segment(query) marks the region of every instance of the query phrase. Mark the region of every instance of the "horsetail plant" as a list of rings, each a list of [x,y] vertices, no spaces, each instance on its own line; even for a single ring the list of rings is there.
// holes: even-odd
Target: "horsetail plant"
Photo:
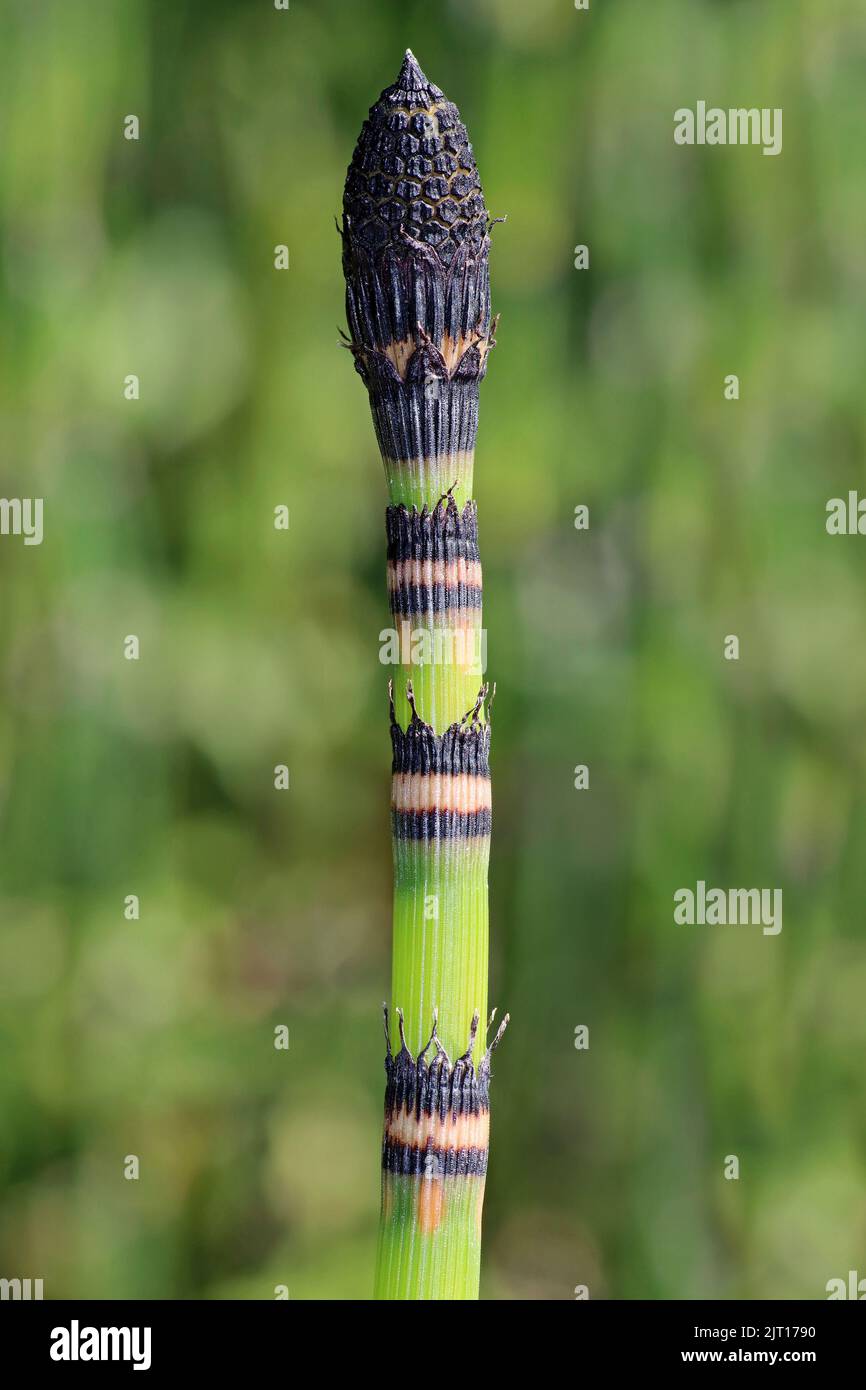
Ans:
[[[488,1152],[490,1059],[508,1020],[507,1015],[488,1045],[479,1025],[486,1014],[488,961],[488,865],[491,821],[489,688],[482,681],[481,581],[473,477],[479,386],[497,325],[491,321],[488,268],[490,226],[471,146],[458,112],[407,51],[397,80],[369,110],[349,168],[343,202],[342,239],[350,349],[369,396],[390,497],[386,517],[388,591],[402,669],[390,688],[394,886],[392,1003],[399,1042],[394,1041],[385,1005],[386,1083],[381,1212],[375,1290],[378,1299],[478,1298],[481,1216]]]

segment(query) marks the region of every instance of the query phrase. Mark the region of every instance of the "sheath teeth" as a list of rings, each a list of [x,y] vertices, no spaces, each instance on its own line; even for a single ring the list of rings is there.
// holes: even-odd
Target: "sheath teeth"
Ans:
[[[438,1037],[438,1011],[434,1009],[432,1033],[425,1046],[415,1058],[406,1045],[402,1010],[396,1009],[401,1045],[396,1055],[391,1050],[387,1005],[384,1009],[387,1048],[385,1114],[382,1165],[386,1172],[433,1181],[472,1177],[483,1179],[486,1173],[489,1135],[489,1087],[491,1055],[499,1043],[509,1020],[506,1014],[476,1068],[471,1059],[480,1024],[478,1009],[470,1022],[467,1049],[453,1064]],[[488,1023],[488,1032],[495,1014],[494,1010]],[[434,1058],[426,1060],[432,1046]]]

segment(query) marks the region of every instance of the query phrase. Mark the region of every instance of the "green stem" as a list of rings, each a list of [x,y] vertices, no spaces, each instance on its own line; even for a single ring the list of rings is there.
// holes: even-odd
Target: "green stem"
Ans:
[[[489,720],[483,676],[481,576],[472,488],[479,387],[495,332],[488,290],[489,220],[468,135],[458,112],[407,51],[397,81],[382,94],[362,128],[346,178],[342,232],[349,347],[367,389],[388,485],[388,581],[398,654],[392,697],[394,886],[392,1008],[399,1021],[400,1049],[388,1038],[381,1219],[375,1290],[381,1299],[477,1298],[479,1284],[481,1215],[487,1162],[489,1055],[502,1033],[484,1050],[488,962],[488,869],[490,825]]]
[[[436,1130],[398,1097],[386,1101],[386,1153],[392,1132],[409,1139],[423,1166],[422,1172],[384,1171],[375,1292],[379,1299],[472,1299],[478,1296],[488,1121],[485,1084],[461,1110],[462,1090],[455,1101],[455,1078],[463,1064],[470,1088],[484,1072],[483,1041],[469,1024],[486,1017],[488,968],[488,900],[489,822],[477,816],[489,806],[483,702],[478,696],[479,667],[455,658],[455,650],[441,644],[431,659],[411,662],[397,684],[404,701],[394,710],[400,726],[395,735],[402,750],[413,730],[421,748],[416,765],[428,769],[441,757],[441,773],[418,773],[411,750],[405,753],[409,774],[395,754],[394,805],[416,795],[417,777],[424,782],[421,803],[438,817],[423,833],[395,818],[392,1009],[398,1013],[408,1048],[400,1054],[413,1094],[430,1082],[425,1060],[434,1019],[437,1062],[448,1086],[449,1120]],[[442,505],[437,479],[432,491],[420,491],[420,509],[430,515],[403,518],[408,531],[438,538],[462,523],[456,505]],[[421,620],[422,635],[430,639],[454,625],[480,633],[481,609],[473,594],[437,615],[434,605]],[[426,558],[415,562],[411,577],[424,582],[434,579],[435,562]],[[440,737],[453,725],[451,756],[443,754]]]
[[[424,1227],[436,1214],[419,1213],[418,1180],[388,1173],[383,1176],[383,1213],[378,1244],[375,1298],[389,1300],[476,1300],[479,1292],[483,1181],[454,1179],[444,1202],[445,1209],[435,1231],[427,1234]],[[427,1201],[432,1204],[439,1198],[432,1196]]]
[[[393,937],[392,1006],[404,1010],[408,1045],[417,1054],[429,1037],[434,1008],[438,1010],[439,1034],[451,1058],[463,1052],[474,1012],[486,1019],[488,983],[488,884],[489,838],[478,837],[470,841],[448,842],[395,841],[394,855],[395,867]],[[476,1044],[474,1061],[478,1062],[481,1043]]]

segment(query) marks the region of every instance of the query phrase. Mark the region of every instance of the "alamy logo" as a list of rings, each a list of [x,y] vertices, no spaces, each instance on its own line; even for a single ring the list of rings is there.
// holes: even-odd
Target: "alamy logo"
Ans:
[[[24,545],[38,545],[42,543],[43,535],[43,498],[0,498],[0,535],[24,536]]]
[[[841,1278],[830,1279],[825,1286],[828,1297],[828,1301],[849,1299],[861,1301],[866,1300],[866,1278],[860,1278],[858,1272],[851,1269],[848,1273],[847,1287],[846,1281]]]
[[[763,935],[777,935],[782,929],[782,889],[707,889],[705,881],[700,880],[695,889],[681,888],[674,892],[674,921],[679,925],[736,925],[763,924]]]
[[[847,499],[839,498],[831,498],[826,505],[827,518],[824,526],[829,535],[866,535],[866,499],[861,499],[856,490],[849,490]]]
[[[44,1300],[43,1279],[0,1278],[0,1300],[26,1301],[35,1300]]]
[[[694,111],[689,108],[681,108],[674,112],[674,142],[679,145],[762,145],[765,157],[781,154],[783,139],[783,108],[708,108],[705,101],[699,100]]]
[[[132,1361],[134,1370],[148,1370],[151,1365],[151,1327],[81,1327],[77,1319],[73,1319],[69,1327],[55,1327],[51,1333],[50,1357],[56,1361]]]
[[[485,628],[414,627],[407,621],[402,621],[399,628],[382,629],[379,634],[379,662],[384,665],[415,665],[420,666],[455,665],[461,667],[467,674],[484,675],[487,662],[487,633]]]

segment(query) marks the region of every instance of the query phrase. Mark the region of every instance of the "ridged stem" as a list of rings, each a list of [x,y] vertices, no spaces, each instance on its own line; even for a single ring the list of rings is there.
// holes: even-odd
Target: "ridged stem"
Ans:
[[[473,1012],[486,1019],[488,968],[488,885],[489,837],[479,836],[467,840],[395,841],[394,855],[395,881],[394,885],[392,1007],[404,1010],[408,1047],[417,1054],[429,1037],[433,1010],[438,1009],[439,1035],[450,1056],[457,1057],[465,1048]],[[476,1042],[476,1063],[484,1046]]]
[[[399,1021],[400,1047],[394,1051],[388,1029],[381,1221],[375,1295],[388,1300],[478,1297],[481,1212],[487,1161],[489,1052],[484,1047],[488,953],[487,873],[490,829],[489,714],[483,682],[481,575],[472,487],[479,390],[497,326],[491,318],[488,267],[490,223],[469,138],[458,111],[407,51],[396,82],[382,92],[362,127],[345,182],[342,229],[349,349],[367,390],[391,500],[386,519],[395,670],[392,685],[394,887],[392,1013]]]
[[[472,821],[479,780],[464,772],[470,788],[460,800],[453,777],[442,776],[424,802],[437,808],[431,833],[407,837],[395,825],[392,1010],[400,1010],[411,1057],[421,1054],[436,1017],[437,1042],[452,1059],[464,1054],[478,1072],[485,1046],[481,1032],[466,1047],[472,1018],[486,1019],[488,980],[488,895],[489,821],[460,834]],[[441,1175],[438,1170],[415,1173],[384,1171],[375,1289],[377,1299],[477,1299],[480,1275],[481,1221],[486,1165],[486,1110],[482,1170]],[[464,738],[476,741],[486,712],[477,697],[482,673],[477,664],[452,660],[457,651],[430,646],[439,659],[411,663],[400,670],[396,683],[395,717],[403,729],[419,714],[433,736],[464,720]],[[412,628],[432,641],[452,624],[478,635],[482,625],[479,605],[412,617]],[[428,488],[419,490],[420,509],[431,513],[441,501],[440,479],[432,475]],[[408,1126],[417,1149],[422,1119],[415,1116]],[[429,563],[415,570],[417,577],[428,578]],[[386,1113],[386,1149],[388,1127],[395,1119]],[[391,501],[403,502],[403,489]]]
[[[387,1173],[383,1175],[382,1214],[378,1247],[375,1298],[383,1300],[472,1300],[478,1298],[480,1277],[481,1213],[483,1198],[483,1181],[476,1178],[450,1180],[453,1184],[441,1222],[433,1234],[425,1234],[423,1221],[419,1215],[419,1182],[414,1178]]]

